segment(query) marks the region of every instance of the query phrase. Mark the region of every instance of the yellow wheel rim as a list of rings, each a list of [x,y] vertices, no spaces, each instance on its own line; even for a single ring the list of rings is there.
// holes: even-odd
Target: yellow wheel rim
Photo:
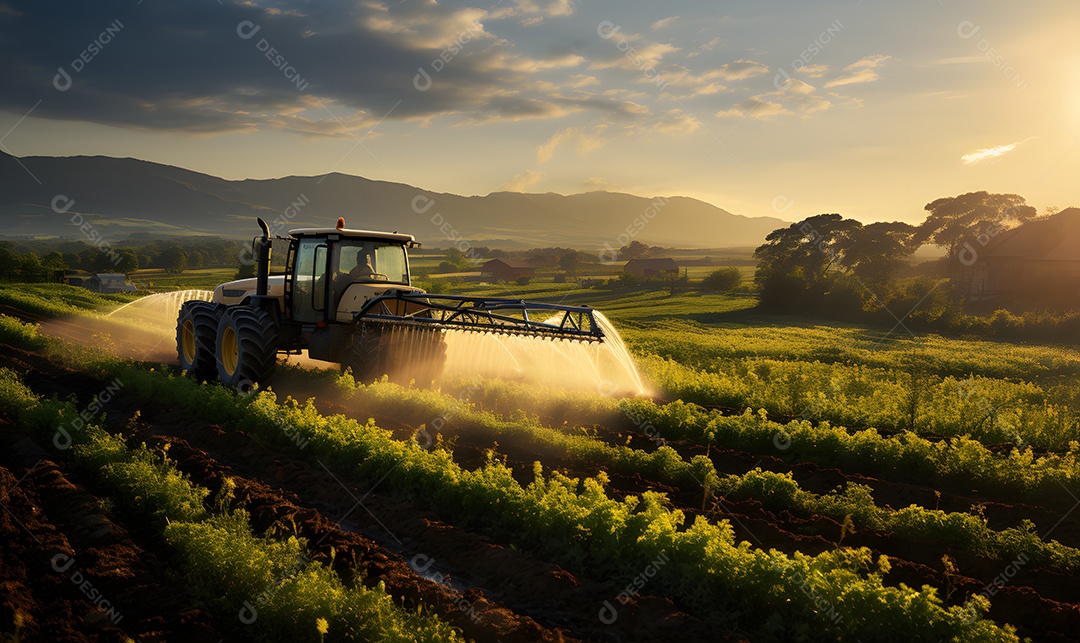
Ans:
[[[196,348],[194,324],[191,320],[184,320],[182,327],[181,349],[186,364],[191,365],[195,362]]]
[[[227,375],[231,376],[236,372],[239,360],[237,340],[235,330],[231,327],[226,327],[222,335],[220,348],[222,363]]]

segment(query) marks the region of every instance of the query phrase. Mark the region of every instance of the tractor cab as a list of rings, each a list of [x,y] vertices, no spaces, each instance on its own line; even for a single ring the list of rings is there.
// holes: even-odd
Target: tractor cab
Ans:
[[[366,302],[391,290],[418,291],[411,284],[407,249],[418,245],[412,235],[347,229],[343,227],[299,229],[290,232],[290,246],[285,278],[283,308],[289,318],[300,323],[336,322],[349,323]]]
[[[267,275],[267,297],[276,301],[277,310],[287,319],[300,324],[317,324],[321,322],[349,323],[366,302],[389,291],[423,292],[411,286],[408,249],[419,246],[412,235],[344,228],[344,220],[338,219],[338,227],[297,229],[290,231],[288,256],[284,275]],[[246,278],[222,284],[216,288],[212,301],[219,304],[232,305],[249,303],[257,295],[258,278]]]

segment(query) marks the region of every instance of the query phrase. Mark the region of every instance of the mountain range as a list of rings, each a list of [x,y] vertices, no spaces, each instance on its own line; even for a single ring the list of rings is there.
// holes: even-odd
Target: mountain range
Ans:
[[[409,232],[427,247],[446,247],[461,239],[475,245],[510,247],[566,246],[584,249],[618,247],[634,239],[648,244],[687,248],[721,248],[758,246],[769,232],[789,223],[773,217],[743,217],[696,199],[678,196],[646,198],[629,194],[597,191],[579,194],[497,192],[479,197],[434,192],[408,185],[337,173],[258,180],[229,180],[177,167],[129,158],[94,156],[54,157],[36,156],[16,157],[0,152],[0,216],[4,222],[0,237],[44,237],[85,238],[88,224],[104,239],[118,242],[130,236],[216,235],[231,238],[250,238],[259,232],[253,217],[262,216],[278,234],[297,227],[328,227],[342,215],[350,228]]]

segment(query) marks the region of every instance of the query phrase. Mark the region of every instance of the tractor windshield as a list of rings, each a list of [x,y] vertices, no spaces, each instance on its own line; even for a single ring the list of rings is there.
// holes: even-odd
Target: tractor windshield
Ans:
[[[402,245],[377,241],[354,240],[346,239],[335,244],[335,262],[340,276],[349,283],[362,282],[388,282],[408,285],[409,281],[408,268],[405,249]]]

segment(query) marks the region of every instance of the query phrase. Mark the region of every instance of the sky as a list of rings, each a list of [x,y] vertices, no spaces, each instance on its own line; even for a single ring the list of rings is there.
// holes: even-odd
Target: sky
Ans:
[[[234,179],[346,173],[464,195],[506,190],[571,194],[596,190],[698,198],[738,214],[796,219],[827,211],[869,221],[922,222],[926,202],[979,189],[1020,194],[1039,210],[1080,204],[1080,3],[1075,0],[1015,2],[979,0],[826,1],[444,0],[280,0],[140,0],[75,2],[0,0],[0,149],[13,155],[102,155],[140,158]]]

